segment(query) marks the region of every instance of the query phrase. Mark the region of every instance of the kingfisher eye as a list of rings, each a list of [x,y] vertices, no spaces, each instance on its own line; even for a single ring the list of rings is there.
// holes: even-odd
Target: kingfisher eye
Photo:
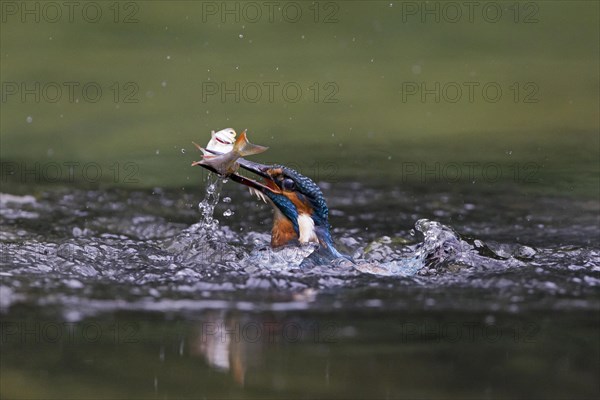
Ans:
[[[288,190],[289,191],[294,190],[295,186],[295,182],[291,179],[287,178],[282,181],[281,186],[284,190]]]

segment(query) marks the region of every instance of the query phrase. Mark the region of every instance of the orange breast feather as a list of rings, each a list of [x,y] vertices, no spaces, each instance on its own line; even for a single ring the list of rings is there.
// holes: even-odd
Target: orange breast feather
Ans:
[[[287,244],[291,241],[299,239],[295,231],[291,221],[287,219],[284,215],[279,212],[276,212],[275,215],[271,239],[271,247],[279,247]]]

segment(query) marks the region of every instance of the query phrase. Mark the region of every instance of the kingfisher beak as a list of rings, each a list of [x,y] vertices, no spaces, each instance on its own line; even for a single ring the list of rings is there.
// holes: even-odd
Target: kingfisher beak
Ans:
[[[263,193],[267,191],[278,194],[282,193],[281,192],[273,181],[272,177],[268,173],[269,170],[273,168],[273,166],[250,161],[243,158],[240,158],[236,161],[242,169],[253,173],[263,178],[265,183],[262,183],[247,177],[241,175],[236,172],[227,177],[231,180]],[[197,163],[196,165],[198,165],[214,173],[219,174],[219,172],[210,165]],[[220,155],[221,153],[206,149],[204,150],[215,155]]]
[[[242,169],[253,173],[262,177],[266,179],[271,179],[270,175],[268,174],[268,170],[273,167],[270,165],[262,164],[250,161],[240,157],[237,161]]]
[[[241,168],[263,178],[264,183],[252,179],[241,175],[236,172],[229,177],[234,181],[264,193],[267,191],[278,194],[282,192],[274,182],[272,176],[267,172],[273,168],[273,166],[254,162],[241,158],[237,160]]]

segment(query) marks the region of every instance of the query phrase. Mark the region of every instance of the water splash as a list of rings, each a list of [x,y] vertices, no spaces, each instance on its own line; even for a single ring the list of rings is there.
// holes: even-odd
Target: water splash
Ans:
[[[203,265],[219,263],[234,258],[236,252],[228,246],[225,239],[229,231],[226,227],[220,228],[218,219],[214,218],[215,207],[219,202],[223,184],[227,181],[212,173],[206,177],[205,197],[198,205],[201,214],[198,222],[185,229],[176,236],[165,241],[164,249],[175,256],[173,260],[176,266],[190,267],[195,268]]]
[[[447,268],[449,264],[459,262],[464,251],[468,252],[468,248],[464,248],[463,244],[460,237],[453,229],[438,222],[425,219],[420,219],[415,224],[415,229],[423,235],[423,241],[419,248],[415,254],[415,258],[419,259],[424,266],[440,269]]]
[[[519,246],[514,250],[514,254],[509,253],[500,255],[481,240],[463,237],[450,227],[439,222],[426,219],[420,219],[415,224],[415,230],[410,233],[412,237],[419,232],[423,237],[422,242],[414,246],[405,246],[399,250],[394,248],[391,238],[386,236],[369,244],[365,249],[364,253],[369,261],[363,261],[356,264],[356,269],[362,272],[378,275],[412,276],[417,274],[422,275],[434,275],[447,272],[455,272],[461,269],[476,266],[484,266],[489,269],[496,267],[504,268],[523,265],[522,260],[526,259],[522,254],[532,259],[536,252],[532,248],[525,246]]]
[[[219,221],[213,217],[214,211],[217,204],[218,204],[224,180],[211,172],[207,177],[204,199],[200,202],[198,206],[201,213],[201,219],[198,224],[198,227],[206,230],[210,229],[214,229],[219,225]]]
[[[372,212],[366,196],[364,209],[354,210],[362,198],[355,198],[347,215],[368,217],[369,231],[356,228],[361,222],[350,218],[333,232],[341,251],[352,254],[355,264],[343,259],[338,263],[303,267],[303,260],[315,250],[311,246],[270,249],[268,222],[270,209],[261,208],[232,222],[245,228],[235,229],[214,219],[214,210],[221,198],[222,179],[211,175],[208,179],[201,213],[189,206],[197,201],[197,193],[162,192],[153,196],[146,191],[55,191],[33,196],[0,195],[0,287],[0,309],[27,301],[62,304],[69,320],[76,320],[84,312],[119,308],[168,309],[204,307],[224,308],[231,297],[244,301],[265,301],[266,297],[290,299],[290,307],[299,306],[294,296],[304,290],[326,291],[335,288],[348,288],[350,298],[353,288],[388,285],[390,291],[410,302],[420,298],[406,295],[406,291],[419,292],[425,286],[427,296],[437,298],[446,306],[461,308],[473,305],[454,298],[450,303],[441,287],[457,287],[484,294],[494,290],[502,295],[507,307],[531,298],[531,293],[539,294],[539,301],[551,302],[559,294],[571,296],[555,307],[593,307],[597,305],[595,298],[600,282],[600,255],[595,247],[582,244],[550,248],[537,244],[535,249],[506,239],[506,233],[516,228],[530,243],[537,230],[502,225],[491,213],[481,225],[469,230],[457,223],[456,228],[475,235],[489,227],[486,238],[471,238],[438,221],[418,220],[412,236],[405,227],[398,228],[396,236],[377,237],[377,232],[393,232],[394,225],[386,224],[390,214]],[[591,237],[594,225],[581,225],[574,215],[565,226],[570,236],[574,227]],[[330,194],[331,203],[342,209],[348,193]],[[560,226],[553,226],[549,235],[562,238]],[[497,298],[489,298],[487,303],[476,303],[481,307],[496,302]],[[411,209],[399,222],[413,218]],[[464,208],[461,202],[454,209],[461,213]],[[438,202],[427,208],[436,209]]]

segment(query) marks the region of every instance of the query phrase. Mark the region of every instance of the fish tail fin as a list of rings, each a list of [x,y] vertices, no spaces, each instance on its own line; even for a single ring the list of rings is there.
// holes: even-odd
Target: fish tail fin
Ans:
[[[246,134],[246,130],[244,130],[239,136],[236,141],[234,145],[233,151],[237,152],[242,157],[261,153],[267,150],[269,148],[267,147],[253,144],[248,141]]]
[[[197,149],[200,150],[203,154],[203,156],[210,155],[210,153],[205,149],[196,143],[194,142],[192,142]]]

